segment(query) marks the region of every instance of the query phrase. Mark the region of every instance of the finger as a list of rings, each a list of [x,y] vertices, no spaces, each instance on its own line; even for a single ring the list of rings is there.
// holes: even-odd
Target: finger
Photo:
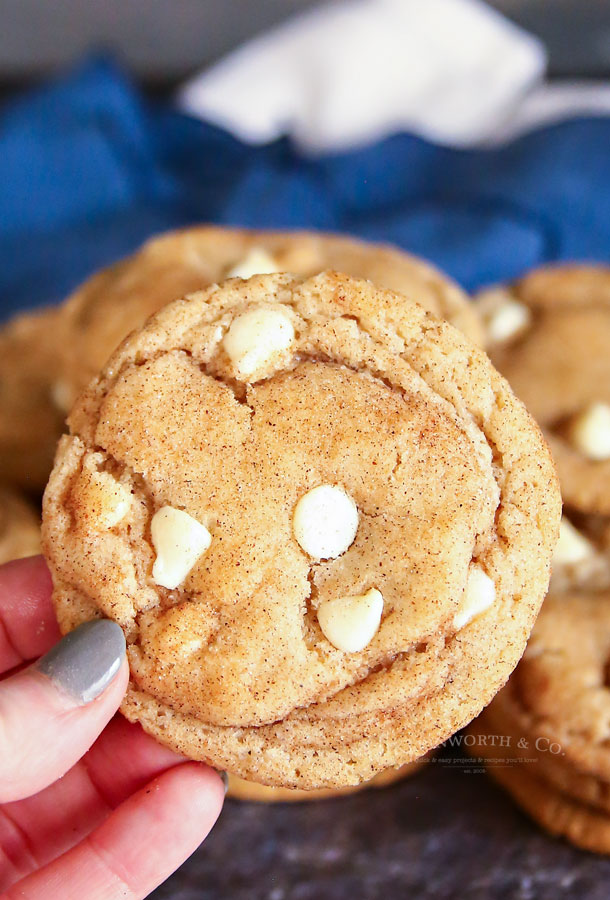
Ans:
[[[0,869],[0,891],[6,890],[14,882],[51,861],[78,843],[105,819],[113,809],[156,776],[170,767],[184,762],[184,758],[159,744],[138,726],[130,724],[118,714],[109,724],[88,753],[65,776],[34,796],[20,801],[5,804],[0,810],[0,853],[5,854]]]
[[[37,663],[0,683],[0,802],[16,800],[32,795],[60,777],[86,752],[116,711],[126,690],[128,678],[124,636],[118,625],[108,620],[95,620],[82,625],[68,635]]]
[[[160,744],[144,732],[141,726],[130,723],[119,714],[112,721],[82,761],[95,788],[109,806],[115,807],[130,795],[145,785],[151,778],[172,766],[183,763],[186,759]]]
[[[60,635],[51,600],[52,585],[50,575],[43,557],[39,556],[10,562],[0,567],[0,674],[24,662],[37,658],[51,648],[59,640]]]
[[[88,838],[53,862],[17,883],[5,893],[6,900],[45,900],[49,897],[60,897],[64,900],[115,900],[119,897],[134,900],[145,897],[161,883],[195,850],[214,824],[222,807],[224,788],[218,775],[209,767],[196,763],[185,763],[169,770],[152,781],[117,808]]]

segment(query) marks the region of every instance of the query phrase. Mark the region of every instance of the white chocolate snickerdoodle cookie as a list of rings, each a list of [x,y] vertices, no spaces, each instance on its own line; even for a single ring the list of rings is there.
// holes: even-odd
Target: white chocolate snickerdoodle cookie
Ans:
[[[598,805],[580,800],[570,791],[564,791],[547,778],[540,765],[530,762],[506,764],[506,749],[490,742],[491,730],[487,718],[484,714],[469,726],[469,734],[476,744],[468,751],[474,756],[479,756],[486,761],[490,775],[538,825],[556,837],[562,837],[579,848],[601,854],[610,855],[610,814]],[[504,740],[511,739],[505,728],[501,726],[500,734]]]
[[[128,639],[131,680],[122,711],[170,747],[251,780],[271,785],[307,789],[356,785],[386,768],[414,761],[469,721],[501,687],[519,659],[548,585],[550,556],[559,530],[560,500],[554,467],[538,428],[483,353],[456,330],[403,297],[334,272],[306,279],[284,274],[232,280],[171,304],[126,340],[78,402],[69,419],[71,434],[62,439],[44,500],[44,547],[53,573],[57,614],[64,632],[97,615],[119,621]],[[179,511],[173,529],[160,528],[168,508]],[[255,310],[258,324],[250,333],[239,324]],[[328,504],[332,487],[352,501]],[[323,496],[302,506],[303,498],[322,486]]]
[[[549,595],[545,602],[523,658],[507,684],[468,730],[475,740],[467,745],[470,753],[483,757],[490,772],[531,816],[553,834],[562,835],[578,846],[600,853],[610,854],[610,692],[608,688],[608,661],[610,653],[610,592],[606,591]]]
[[[559,474],[565,504],[576,512],[610,516],[610,267],[578,264],[542,268],[534,271],[512,285],[482,292],[476,304],[485,322],[489,356],[542,428],[549,443]]]
[[[273,232],[201,226],[164,234],[149,241],[134,255],[98,273],[84,283],[67,302],[70,339],[66,341],[67,352],[57,394],[64,397],[66,414],[78,394],[100,370],[122,339],[167,303],[230,277],[247,278],[255,274],[287,272],[307,277],[329,269],[370,280],[379,287],[397,291],[416,300],[428,310],[449,321],[478,343],[483,341],[482,327],[477,313],[463,291],[452,281],[427,262],[394,247],[370,243],[339,235],[304,232]]]

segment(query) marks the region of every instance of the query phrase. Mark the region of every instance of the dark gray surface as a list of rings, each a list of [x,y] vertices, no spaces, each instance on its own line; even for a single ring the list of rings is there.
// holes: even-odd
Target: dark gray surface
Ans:
[[[17,83],[34,75],[45,74],[71,62],[94,48],[108,47],[119,54],[137,75],[156,81],[173,81],[211,62],[244,40],[285,19],[296,11],[318,5],[323,0],[223,0],[86,0],[0,0],[0,79]],[[610,0],[491,0],[491,4],[527,29],[540,36],[549,48],[551,74],[588,76],[610,74]]]
[[[471,761],[455,756],[428,765],[426,769],[399,785],[337,800],[290,806],[265,806],[228,801],[210,838],[184,866],[152,896],[157,900],[329,900],[480,900],[606,900],[610,895],[610,861],[575,849],[544,834],[519,812],[509,799]]]

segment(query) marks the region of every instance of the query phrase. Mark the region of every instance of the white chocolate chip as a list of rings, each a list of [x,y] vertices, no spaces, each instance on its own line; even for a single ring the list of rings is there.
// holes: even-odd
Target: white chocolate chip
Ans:
[[[107,528],[114,528],[125,516],[129,510],[132,500],[132,495],[130,490],[107,473],[97,473],[103,486],[104,496],[104,512],[103,519],[104,523]]]
[[[531,320],[531,315],[529,310],[525,305],[514,300],[510,300],[496,310],[488,322],[488,333],[491,343],[505,343],[526,329]]]
[[[69,383],[65,380],[60,378],[55,381],[51,388],[51,399],[57,409],[65,413],[69,412],[72,406],[74,398],[73,392]]]
[[[472,565],[469,572],[463,599],[460,609],[454,618],[454,627],[459,630],[490,607],[495,602],[495,586],[491,578],[477,565]]]
[[[501,287],[494,287],[484,291],[479,295],[476,304],[485,324],[487,337],[490,344],[500,344],[508,342],[526,329],[531,321],[531,313],[528,307],[514,298],[509,291]]]
[[[575,448],[591,460],[602,461],[610,458],[610,407],[607,403],[593,402],[572,420],[569,430],[570,439]]]
[[[271,274],[279,272],[277,262],[264,248],[256,247],[252,247],[244,258],[234,265],[227,273],[227,277],[238,277],[242,279],[247,279],[257,274]]]
[[[364,649],[378,632],[384,603],[382,595],[377,589],[372,588],[363,595],[335,598],[323,602],[317,610],[318,621],[323,634],[334,647],[346,653],[355,653]]]
[[[592,545],[572,524],[564,515],[560,523],[559,538],[553,554],[552,561],[554,565],[573,565],[591,557],[594,552]]]
[[[320,559],[330,559],[338,557],[347,550],[355,538],[359,521],[358,509],[352,498],[339,486],[325,484],[312,489],[301,498],[296,505],[293,518],[293,529],[296,540],[304,551],[311,556]]]
[[[211,536],[207,528],[184,511],[166,505],[155,513],[151,522],[152,541],[156,552],[156,557],[152,572],[155,583],[169,589],[174,589],[184,580],[199,558],[210,546]]]
[[[256,308],[239,315],[232,323],[223,340],[224,349],[234,365],[239,377],[248,377],[270,361],[275,355],[288,349],[294,339],[294,328],[287,314],[283,310],[275,308]]]

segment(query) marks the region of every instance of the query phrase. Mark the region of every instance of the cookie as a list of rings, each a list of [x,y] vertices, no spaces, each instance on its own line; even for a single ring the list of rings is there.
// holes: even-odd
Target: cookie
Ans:
[[[51,468],[57,441],[63,430],[65,415],[59,398],[54,395],[61,365],[60,355],[65,345],[62,334],[63,322],[61,313],[53,309],[17,316],[0,329],[0,477],[5,483],[15,485],[31,493],[42,492]]]
[[[610,754],[608,742],[610,723],[610,697],[607,668],[610,651],[610,591],[551,595],[546,600],[523,659],[507,684],[468,731],[476,739],[468,746],[469,752],[487,759],[490,772],[534,818],[554,833],[560,833],[579,846],[605,853],[610,851]]]
[[[40,524],[39,519],[33,507],[23,498],[8,488],[0,486],[0,565],[11,560],[40,553]]]
[[[328,269],[371,280],[379,287],[394,290],[416,298],[425,308],[450,321],[475,341],[481,343],[483,338],[481,324],[472,304],[460,288],[428,263],[393,247],[368,243],[342,236],[304,232],[272,232],[206,227],[197,227],[163,235],[148,242],[133,256],[93,276],[67,301],[71,336],[67,343],[69,353],[58,393],[65,398],[65,413],[69,411],[77,395],[99,371],[123,338],[168,302],[234,275],[245,277],[255,274],[284,271],[306,276]]]
[[[522,699],[524,725],[535,720],[537,732],[561,745],[565,762],[579,770],[610,782],[610,754],[604,742],[610,737],[610,693],[606,686],[606,666],[610,653],[610,594],[603,592],[548,597],[532,635],[523,661],[509,689]]]
[[[609,784],[602,779],[581,769],[567,757],[563,745],[535,724],[531,724],[524,715],[518,695],[505,687],[490,705],[468,729],[470,735],[478,735],[477,740],[468,747],[474,756],[480,754],[492,764],[527,769],[534,777],[543,779],[550,787],[571,799],[610,813]]]
[[[486,323],[491,359],[541,426],[548,440],[558,469],[564,502],[579,513],[610,515],[610,326],[610,268],[601,266],[571,266],[547,267],[533,272],[512,286],[485,292],[476,303]]]
[[[357,785],[336,789],[302,790],[267,786],[244,780],[235,775],[229,775],[227,797],[249,802],[272,803],[283,803],[306,802],[317,800],[334,799],[354,793],[362,789],[377,788],[385,788],[414,774],[425,765],[425,759],[421,759],[394,769],[384,770],[367,782]]]
[[[490,775],[507,791],[515,801],[531,818],[552,835],[564,838],[582,849],[601,854],[610,854],[610,816],[593,806],[588,805],[564,794],[552,785],[543,777],[539,777],[531,767],[521,766],[491,765],[488,770]],[[470,727],[473,735],[479,733],[485,738],[484,724],[477,721]],[[489,752],[486,748],[482,755]]]
[[[56,610],[64,632],[97,615],[110,616],[123,627],[129,646],[131,684],[122,706],[124,714],[177,751],[262,784],[310,790],[360,784],[384,769],[415,761],[473,718],[503,684],[518,661],[548,585],[550,556],[559,530],[560,500],[555,470],[540,431],[482,351],[447,324],[404,297],[334,272],[309,278],[273,274],[229,281],[167,306],[121,346],[72,411],[44,497],[43,542],[53,575]]]

